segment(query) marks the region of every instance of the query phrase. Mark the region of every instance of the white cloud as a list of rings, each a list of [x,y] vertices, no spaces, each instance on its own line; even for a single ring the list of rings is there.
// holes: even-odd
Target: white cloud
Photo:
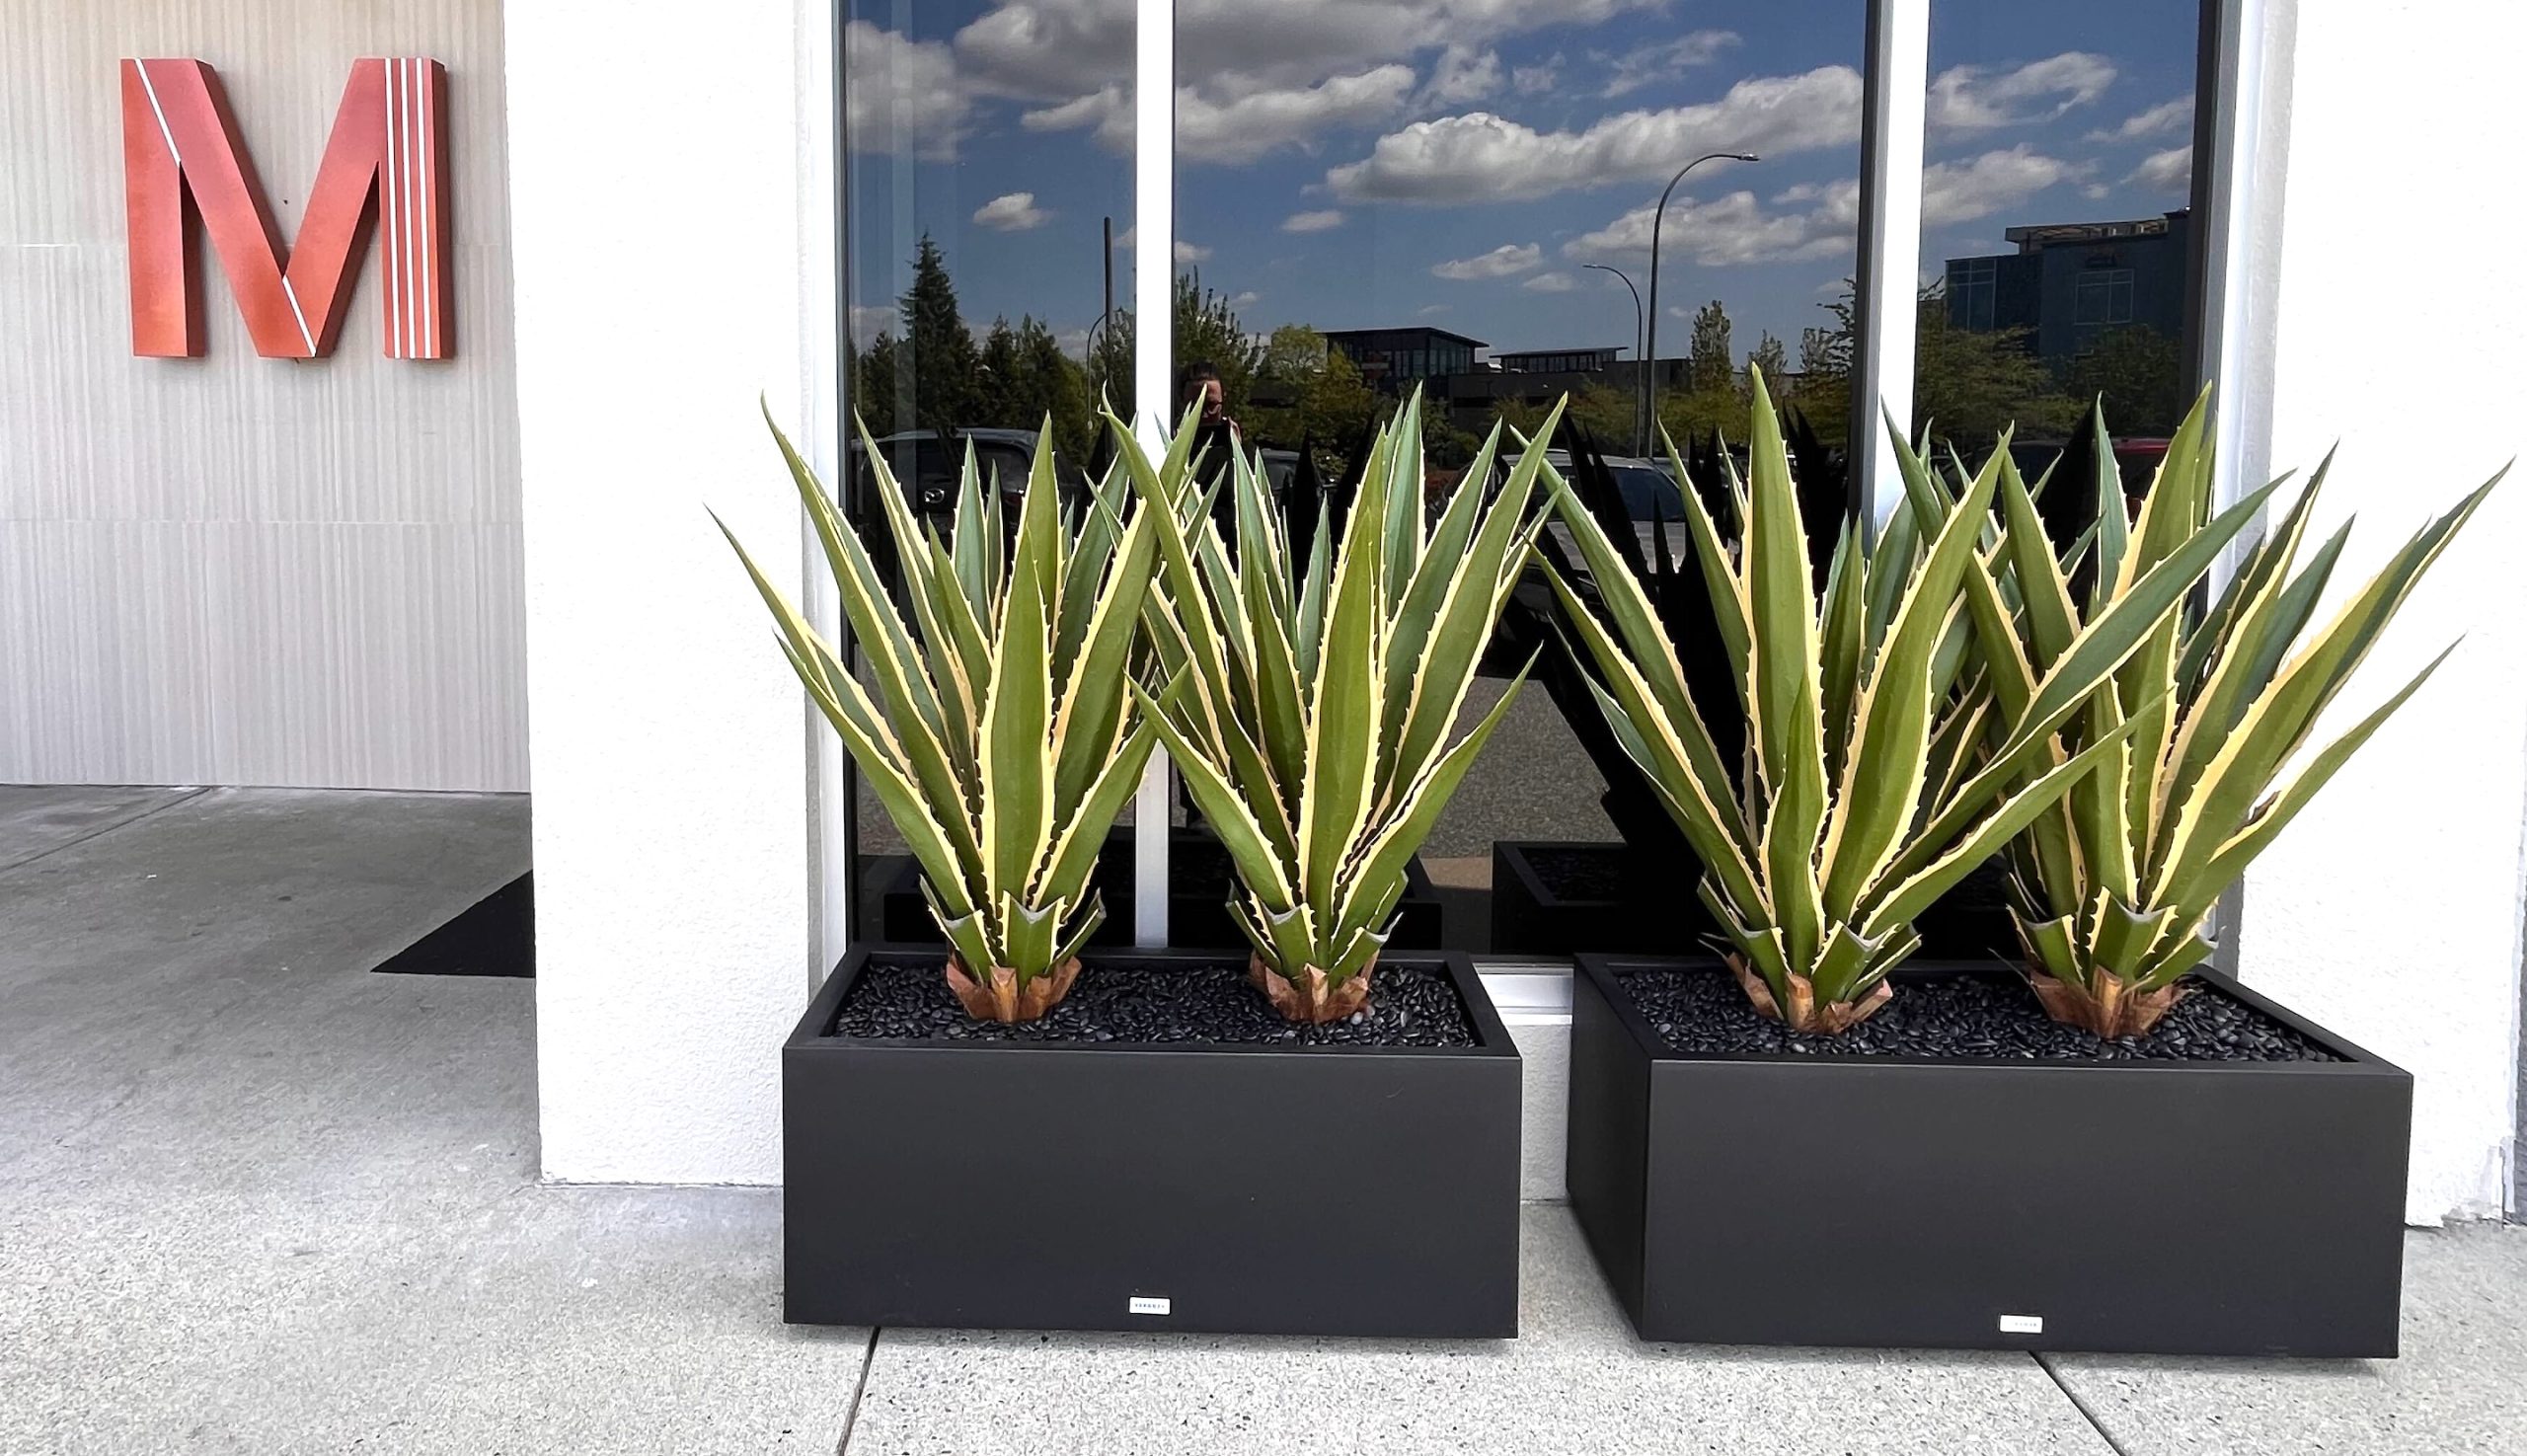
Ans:
[[[1007,232],[1028,231],[1041,226],[1052,218],[1053,213],[1036,205],[1034,192],[1019,192],[996,196],[972,213],[973,222],[991,230]]]
[[[1969,65],[1951,68],[1932,80],[1928,97],[1928,123],[1934,130],[1971,132],[2049,119],[2096,101],[2115,79],[2118,71],[2106,57],[2090,52],[2070,51],[2008,69]]]
[[[1340,227],[1344,222],[1344,214],[1338,208],[1297,212],[1287,217],[1280,225],[1280,230],[1287,233],[1311,233],[1325,231]]]
[[[1722,30],[1695,31],[1664,44],[1641,47],[1615,57],[1591,57],[1610,62],[1610,71],[1602,93],[1608,99],[1618,98],[1666,78],[1674,71],[1712,64],[1722,52],[1742,42],[1737,33]]]
[[[945,43],[916,41],[864,21],[854,19],[846,24],[845,50],[849,72],[847,122],[850,146],[857,152],[950,159],[969,126],[971,100],[959,83],[954,56]]]
[[[1577,286],[1576,280],[1568,272],[1556,270],[1537,274],[1525,280],[1521,285],[1526,290],[1549,293],[1570,292]]]
[[[1262,295],[1254,290],[1243,290],[1230,297],[1228,301],[1232,307],[1245,308],[1260,302]]]
[[[1462,281],[1502,278],[1534,268],[1541,263],[1541,248],[1535,244],[1505,244],[1488,253],[1469,258],[1442,262],[1429,270],[1440,278]]]
[[[1582,131],[1540,132],[1520,122],[1481,112],[1417,122],[1379,138],[1367,158],[1330,170],[1326,183],[1342,198],[1430,202],[1529,199],[1576,189],[1667,178],[1679,157],[1716,147],[1772,155],[1852,144],[1859,136],[1863,79],[1849,66],[1828,66],[1797,76],[1743,79],[1716,102],[1656,111],[1634,111],[1602,118]]]
[[[1435,303],[1422,306],[1417,310],[1417,315],[1420,317],[1435,317],[1452,311],[1452,305],[1441,303]]]
[[[1925,227],[1937,227],[1978,219],[2018,204],[2060,182],[2084,178],[2087,168],[2037,153],[2027,143],[2005,150],[1988,151],[1970,160],[1936,163],[1924,169],[1922,210]]]
[[[2193,116],[2193,97],[2189,94],[2156,106],[2128,117],[2114,128],[2092,131],[2087,138],[2092,141],[2123,141],[2181,132],[2190,127]]]
[[[2192,146],[2186,145],[2155,153],[2143,161],[2126,180],[2160,192],[2182,193],[2190,189],[2192,165]]]
[[[1022,112],[1021,126],[1030,131],[1053,131],[1091,128],[1096,140],[1110,151],[1127,155],[1133,150],[1136,119],[1131,89],[1117,82],[1053,106]]]

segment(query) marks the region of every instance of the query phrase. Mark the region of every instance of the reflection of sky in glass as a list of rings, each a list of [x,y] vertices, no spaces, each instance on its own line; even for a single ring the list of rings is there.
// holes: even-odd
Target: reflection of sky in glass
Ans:
[[[1505,349],[1629,344],[1632,302],[1617,280],[1580,265],[1609,262],[1641,276],[1649,205],[1672,167],[1706,149],[1762,152],[1759,166],[1712,165],[1688,180],[1669,208],[1661,292],[1674,308],[1724,298],[1741,352],[1767,330],[1793,345],[1852,267],[1862,28],[1860,0],[1187,0],[1179,7],[1179,260],[1233,299],[1252,330],[1294,321],[1332,330],[1430,322]],[[926,228],[944,245],[969,321],[1033,312],[1075,341],[1099,310],[1099,217],[1128,227],[1131,0],[855,0],[851,8],[855,305],[880,308],[906,282],[913,239]],[[2108,10],[1949,0],[1935,7],[1924,262],[1997,250],[2007,225],[2140,217],[2182,204],[2195,27],[2193,0],[2137,0]],[[1661,321],[1662,352],[1682,351],[1680,318]]]

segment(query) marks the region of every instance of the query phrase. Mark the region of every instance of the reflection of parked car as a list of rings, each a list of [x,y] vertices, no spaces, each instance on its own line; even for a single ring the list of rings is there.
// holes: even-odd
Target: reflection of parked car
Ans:
[[[903,431],[878,438],[877,447],[918,518],[948,536],[955,516],[967,449],[972,451],[979,481],[997,485],[1005,530],[1015,532],[1037,442],[1038,430],[977,426],[959,431]],[[899,583],[892,533],[880,524],[875,479],[862,441],[854,437],[847,446],[846,479],[850,484],[839,502],[861,527],[875,562],[888,579]],[[1055,477],[1065,503],[1085,494],[1085,480],[1077,464],[1055,457]]]
[[[943,527],[955,511],[966,450],[971,445],[980,479],[988,483],[997,478],[1004,506],[1013,518],[1030,472],[1037,438],[1035,430],[1005,428],[972,428],[955,432],[904,431],[878,438],[877,447],[918,515],[937,518]],[[874,487],[863,444],[855,438],[849,445],[849,476],[863,501]]]
[[[1653,523],[1663,522],[1671,553],[1679,555],[1689,549],[1681,490],[1664,463],[1641,457],[1603,457],[1623,499],[1627,513],[1634,523],[1645,553],[1653,550]],[[1568,450],[1557,448],[1546,451],[1547,464],[1568,478],[1572,467]],[[1510,457],[1501,463],[1501,472],[1515,468],[1520,457]],[[1567,533],[1558,521],[1549,528],[1558,533]]]

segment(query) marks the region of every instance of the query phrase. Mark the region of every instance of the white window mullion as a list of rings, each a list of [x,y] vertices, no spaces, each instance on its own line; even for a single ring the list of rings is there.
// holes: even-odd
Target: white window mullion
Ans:
[[[1133,311],[1135,428],[1145,448],[1158,452],[1173,404],[1173,316],[1175,20],[1174,0],[1138,6],[1135,73],[1135,235]],[[1169,934],[1170,766],[1162,750],[1153,754],[1135,798],[1134,941],[1140,947],[1165,947]]]
[[[1850,446],[1858,473],[1858,491],[1873,526],[1883,522],[1904,498],[1894,451],[1885,434],[1881,412],[1910,428],[1921,251],[1921,206],[1931,0],[1870,0],[1866,48],[1867,72],[1860,247],[1855,302],[1860,327]]]

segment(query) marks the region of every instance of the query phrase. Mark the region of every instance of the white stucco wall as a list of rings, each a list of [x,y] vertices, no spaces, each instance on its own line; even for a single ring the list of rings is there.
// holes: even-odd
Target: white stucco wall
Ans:
[[[2527,282],[2514,259],[2527,211],[2500,158],[2527,132],[2527,94],[2513,74],[2527,38],[2520,9],[2426,0],[2309,0],[2275,7],[2289,71],[2270,104],[2288,108],[2279,239],[2266,238],[2254,267],[2275,298],[2269,404],[2273,468],[2311,467],[2337,438],[2342,445],[2322,512],[2333,523],[2356,511],[2360,522],[2336,580],[2370,571],[2422,521],[2527,446]],[[2499,1213],[2516,1088],[2523,826],[2527,811],[2527,479],[2505,486],[2424,583],[2342,706],[2364,712],[2454,638],[2466,639],[2456,655],[2252,872],[2246,886],[2239,965],[2247,980],[2414,1072],[2417,1092],[2408,1215],[2417,1222]]]
[[[530,748],[535,776],[540,1107],[544,1173],[563,1181],[773,1182],[779,1179],[778,1046],[804,1000],[817,890],[809,858],[810,752],[800,690],[773,647],[764,611],[705,513],[706,501],[795,589],[801,559],[800,511],[756,412],[759,392],[785,421],[806,419],[833,345],[831,291],[808,263],[823,201],[802,173],[829,123],[810,92],[820,26],[799,0],[521,0],[506,7],[527,585]]]

